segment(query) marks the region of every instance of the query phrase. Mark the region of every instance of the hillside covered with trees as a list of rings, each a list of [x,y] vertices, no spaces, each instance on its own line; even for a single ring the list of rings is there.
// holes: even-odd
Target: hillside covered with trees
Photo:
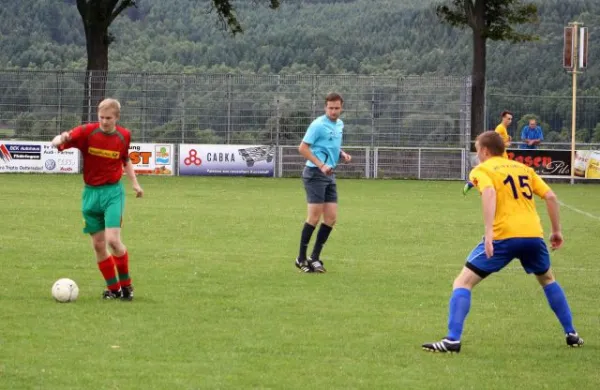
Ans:
[[[467,76],[471,73],[472,56],[470,31],[455,29],[441,23],[435,14],[434,6],[445,0],[283,0],[280,9],[274,11],[250,1],[237,1],[238,15],[245,32],[234,36],[224,31],[206,0],[137,0],[137,8],[130,8],[113,22],[109,30],[114,40],[109,50],[110,71],[181,73],[339,74],[386,75],[390,76],[429,75]],[[584,22],[590,29],[590,67],[580,79],[580,96],[600,97],[600,34],[596,33],[600,23],[600,2],[595,0],[537,0],[540,23],[523,29],[540,36],[537,42],[518,44],[488,42],[487,92],[499,97],[490,100],[491,112],[511,104],[499,98],[504,94],[524,95],[569,96],[571,89],[571,78],[562,70],[563,27],[573,20]],[[22,0],[0,8],[0,69],[85,70],[85,38],[81,20],[73,0]],[[600,114],[591,119],[586,139],[600,138],[600,127],[596,138],[592,128],[600,119]],[[555,141],[568,136],[563,129],[555,128]],[[543,108],[549,112],[557,111],[550,102]],[[551,126],[564,126],[568,118],[561,118],[560,124]],[[569,103],[563,99],[558,105]]]
[[[454,29],[439,22],[432,7],[442,0],[379,0],[314,0],[282,1],[281,9],[273,11],[264,6],[238,1],[238,13],[246,33],[234,37],[222,30],[206,0],[138,0],[138,8],[129,8],[109,29],[115,40],[110,49],[110,70],[161,72],[230,72],[294,73],[422,74],[465,75],[470,73],[471,59],[471,38],[469,32]],[[594,26],[600,26],[600,2],[592,0],[539,0],[540,24],[527,29],[541,37],[537,42],[517,45],[489,42],[488,85],[500,87],[510,85],[513,92],[552,91],[568,87],[569,79],[561,75],[562,31],[567,23],[576,19],[590,25],[590,75],[580,81],[583,89],[591,88],[595,79],[600,79],[600,48],[600,34],[594,34]],[[85,64],[85,40],[81,20],[73,0],[52,1],[38,0],[22,0],[0,10],[0,68],[25,68],[82,70]]]

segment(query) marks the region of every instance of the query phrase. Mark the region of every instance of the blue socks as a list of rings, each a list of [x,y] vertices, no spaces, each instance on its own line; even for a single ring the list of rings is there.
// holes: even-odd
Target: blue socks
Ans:
[[[447,339],[454,341],[460,341],[462,334],[465,320],[469,312],[471,303],[471,291],[464,288],[458,288],[453,290],[449,305],[449,309],[448,332]],[[543,288],[549,304],[563,327],[565,333],[576,333],[572,321],[572,315],[564,292],[558,282],[553,282]]]
[[[572,321],[572,315],[564,292],[559,283],[555,281],[543,288],[549,304],[556,315],[563,328],[565,333],[576,333]]]
[[[460,341],[463,330],[464,322],[469,312],[471,303],[471,291],[464,288],[458,288],[453,290],[449,305],[448,333],[447,338],[453,341]]]

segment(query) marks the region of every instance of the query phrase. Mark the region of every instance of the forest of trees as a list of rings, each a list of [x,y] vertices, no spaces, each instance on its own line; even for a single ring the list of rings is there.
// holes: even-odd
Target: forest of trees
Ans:
[[[109,30],[115,39],[109,50],[110,71],[115,72],[247,74],[347,74],[399,76],[469,76],[472,57],[470,30],[461,31],[440,23],[433,7],[444,0],[282,0],[280,9],[275,11],[250,1],[237,1],[238,15],[245,32],[234,37],[224,32],[206,0],[137,0],[137,5],[115,20]],[[519,119],[528,114],[538,115],[547,125],[550,141],[568,140],[566,127],[570,119],[566,113],[570,107],[571,79],[562,68],[563,27],[575,19],[590,27],[590,45],[589,68],[580,78],[579,95],[585,98],[600,98],[600,34],[596,34],[596,27],[600,25],[600,2],[596,0],[537,0],[540,23],[523,30],[540,36],[540,41],[521,44],[488,42],[488,122],[496,121],[497,111],[506,108],[514,109]],[[85,69],[86,60],[85,39],[82,23],[73,0],[22,0],[0,10],[0,70],[24,69],[78,71]],[[600,114],[597,109],[580,116],[586,119],[580,137],[585,141],[600,142]],[[539,108],[538,112],[518,111],[519,104]],[[545,96],[534,104],[528,96]],[[581,106],[593,107],[593,103]]]

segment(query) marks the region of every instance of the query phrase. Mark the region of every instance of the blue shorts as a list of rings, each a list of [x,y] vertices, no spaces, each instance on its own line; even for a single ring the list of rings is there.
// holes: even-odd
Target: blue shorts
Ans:
[[[550,267],[550,258],[547,246],[542,238],[509,238],[511,239],[497,240],[493,240],[494,255],[488,259],[485,252],[485,247],[483,241],[473,249],[467,259],[466,267],[470,269],[479,276],[484,278],[490,274],[499,271],[507,265],[514,259],[519,259],[523,268],[528,274],[533,273],[537,275],[541,275],[547,272]]]

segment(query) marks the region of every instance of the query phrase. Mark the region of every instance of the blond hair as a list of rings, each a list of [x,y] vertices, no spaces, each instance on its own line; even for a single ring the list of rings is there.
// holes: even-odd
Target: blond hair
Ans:
[[[99,103],[98,107],[98,111],[109,108],[114,109],[117,114],[120,114],[121,106],[120,102],[118,100],[111,98],[106,98]]]

